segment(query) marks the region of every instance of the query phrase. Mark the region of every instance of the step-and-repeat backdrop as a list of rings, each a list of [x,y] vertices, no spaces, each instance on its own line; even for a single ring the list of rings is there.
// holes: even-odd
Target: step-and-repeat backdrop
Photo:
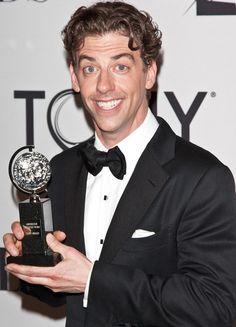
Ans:
[[[0,0],[0,133],[1,144],[0,151],[0,211],[0,235],[10,230],[10,223],[18,218],[17,198],[8,176],[8,165],[11,155],[19,148],[28,144],[35,144],[37,150],[43,153],[50,159],[57,153],[90,136],[93,132],[87,125],[81,104],[74,99],[60,33],[72,14],[79,6],[89,4],[93,1],[77,0]],[[236,41],[236,1],[150,0],[129,0],[130,3],[149,12],[158,23],[163,33],[163,61],[158,78],[157,89],[153,94],[152,108],[155,113],[164,117],[178,134],[211,151],[230,168],[236,178]],[[30,297],[22,296],[15,291],[18,286],[17,281],[6,276],[4,268],[3,244],[0,240],[0,296],[1,326],[43,326],[64,326],[64,308],[52,309]]]

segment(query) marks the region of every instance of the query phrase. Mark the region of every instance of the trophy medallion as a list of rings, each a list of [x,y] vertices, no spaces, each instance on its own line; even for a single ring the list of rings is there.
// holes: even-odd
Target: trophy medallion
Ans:
[[[53,224],[50,198],[45,197],[46,189],[51,177],[51,169],[48,159],[40,153],[34,151],[34,146],[26,146],[17,150],[10,159],[9,166],[9,175],[12,182],[15,187],[22,192],[28,194],[29,198],[26,200],[19,203],[20,222],[23,228],[25,235],[22,241],[22,255],[14,257],[12,256],[7,257],[7,263],[13,263],[37,266],[53,266],[61,260],[60,254],[52,252],[48,247],[46,241],[46,234],[53,231]],[[44,197],[39,196],[44,192]],[[24,152],[18,156],[17,156],[20,152]]]

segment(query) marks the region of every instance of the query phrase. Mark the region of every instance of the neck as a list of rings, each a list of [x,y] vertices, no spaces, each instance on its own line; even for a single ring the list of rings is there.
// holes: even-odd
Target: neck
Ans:
[[[115,146],[129,135],[129,134],[124,136],[120,135],[113,135],[110,133],[102,132],[100,131],[96,131],[98,137],[101,143],[108,149],[113,148]]]
[[[148,106],[146,106],[142,111],[140,110],[138,116],[137,114],[133,117],[126,121],[126,123],[122,124],[115,129],[110,128],[109,130],[105,130],[100,128],[99,127],[94,121],[94,125],[97,136],[102,144],[108,149],[112,148],[113,147],[123,140],[136,130],[144,121],[147,115],[148,111]]]
[[[102,144],[108,149],[109,149],[115,146],[120,142],[126,138],[132,133],[142,124],[145,119],[147,115],[148,109],[145,114],[138,122],[137,120],[129,127],[131,128],[126,128],[122,131],[123,130],[115,131],[105,131],[100,129],[96,126],[95,125],[95,129],[97,136]]]

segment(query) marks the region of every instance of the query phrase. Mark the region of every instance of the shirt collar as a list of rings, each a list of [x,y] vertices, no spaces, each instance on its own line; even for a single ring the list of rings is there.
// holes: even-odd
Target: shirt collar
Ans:
[[[120,142],[117,145],[123,153],[126,159],[127,168],[127,172],[132,171],[136,165],[139,158],[149,142],[155,133],[158,127],[158,122],[153,114],[149,108],[147,114],[141,125],[124,139]],[[98,150],[103,151],[108,151],[98,138],[95,132],[95,146]]]

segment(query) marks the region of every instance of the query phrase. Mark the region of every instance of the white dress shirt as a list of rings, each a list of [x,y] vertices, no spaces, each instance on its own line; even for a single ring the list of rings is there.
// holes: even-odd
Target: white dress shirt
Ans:
[[[87,258],[93,262],[99,258],[107,232],[117,205],[130,178],[142,153],[158,128],[158,122],[152,113],[149,109],[147,114],[142,124],[127,137],[117,144],[124,155],[126,160],[126,173],[123,180],[117,179],[110,171],[109,167],[104,167],[96,177],[89,173],[88,173],[85,203],[84,226],[84,233],[86,254]],[[95,146],[98,150],[108,152],[95,133]],[[89,280],[88,281],[84,297],[84,307],[87,307],[87,300]]]

